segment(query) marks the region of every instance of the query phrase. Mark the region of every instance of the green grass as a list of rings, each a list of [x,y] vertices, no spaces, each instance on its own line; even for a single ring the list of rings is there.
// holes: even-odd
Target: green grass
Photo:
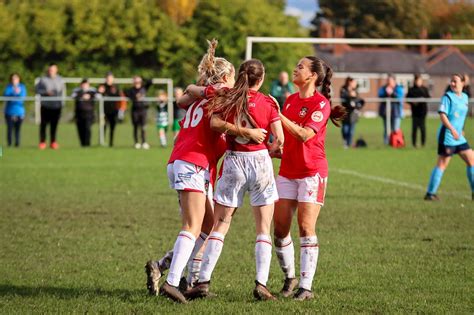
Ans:
[[[404,148],[399,150],[383,147],[381,143],[381,122],[377,120],[361,120],[356,134],[363,134],[369,145],[367,149],[343,150],[338,128],[329,127],[327,149],[330,166],[330,176],[326,202],[318,222],[318,232],[321,248],[317,274],[314,282],[315,300],[302,303],[284,299],[274,303],[253,301],[252,294],[254,275],[254,224],[249,206],[244,206],[236,215],[213,279],[212,288],[218,295],[216,299],[192,302],[188,305],[177,305],[161,297],[149,297],[146,293],[143,266],[148,259],[159,257],[172,247],[180,225],[175,193],[168,188],[165,168],[170,149],[158,148],[155,130],[149,126],[150,151],[132,150],[130,125],[118,125],[117,148],[93,147],[85,150],[79,147],[74,125],[62,124],[59,130],[60,151],[37,151],[37,127],[26,124],[23,129],[23,143],[20,149],[4,148],[0,163],[0,313],[191,313],[195,314],[224,313],[474,313],[474,203],[470,199],[464,164],[458,157],[454,158],[446,173],[439,193],[442,201],[437,203],[423,202],[424,189],[436,158],[435,134],[438,121],[429,120],[429,143],[425,149]],[[283,277],[274,254],[268,286],[275,292],[281,288]],[[466,125],[467,137],[474,143],[473,122],[471,118]],[[406,136],[410,129],[408,120],[403,123]],[[293,237],[297,241],[297,228],[293,223]],[[0,139],[4,143],[4,125]],[[385,178],[398,182],[386,183]]]

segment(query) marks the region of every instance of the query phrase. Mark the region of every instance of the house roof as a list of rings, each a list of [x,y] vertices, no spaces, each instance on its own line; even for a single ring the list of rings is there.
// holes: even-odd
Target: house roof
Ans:
[[[351,47],[338,55],[334,54],[331,49],[321,49],[316,47],[316,54],[331,64],[334,70],[342,72],[375,73],[426,73],[434,75],[449,75],[455,72],[466,73],[474,73],[474,53],[467,54],[463,54],[458,48],[447,46],[432,49],[427,55],[421,55],[418,51],[387,48],[355,48]]]

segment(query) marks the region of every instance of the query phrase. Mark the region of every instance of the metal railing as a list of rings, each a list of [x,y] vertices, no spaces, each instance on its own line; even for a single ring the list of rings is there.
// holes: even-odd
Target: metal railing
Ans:
[[[35,101],[35,121],[38,125],[41,120],[41,113],[39,105],[43,101],[76,101],[76,98],[64,96],[65,97],[45,97],[38,95],[34,96],[18,97],[8,97],[0,96],[0,102],[13,101]],[[104,102],[113,101],[125,101],[130,102],[131,100],[126,97],[97,97],[94,101],[99,103],[99,142],[101,145],[105,145],[105,140],[104,129],[105,123]],[[389,133],[391,129],[391,109],[393,103],[400,103],[400,99],[396,98],[364,98],[365,104],[372,103],[380,104],[380,103],[385,102],[386,106],[385,113],[386,111],[386,129]],[[440,104],[440,98],[403,98],[402,103],[431,103]],[[146,102],[158,102],[158,97],[147,97],[140,100]],[[470,98],[468,104],[471,114],[474,110],[474,98]],[[339,104],[344,100],[340,98],[332,98],[332,104]],[[168,113],[172,113],[173,107],[172,102],[168,102]],[[172,123],[172,115],[171,118],[170,123]]]
[[[34,120],[36,124],[39,124],[41,120],[41,114],[40,105],[42,101],[59,101],[63,102],[70,101],[77,101],[77,99],[72,97],[65,96],[61,97],[60,96],[52,97],[44,97],[40,95],[34,95],[36,96],[16,97],[8,97],[0,96],[0,102],[15,101],[23,101],[27,102],[30,101],[34,102],[35,106],[34,115]],[[99,124],[99,141],[100,145],[105,146],[105,137],[104,132],[105,120],[104,103],[109,101],[113,102],[120,101],[124,101],[131,102],[130,98],[124,97],[102,97],[100,96],[93,100],[94,102],[98,102],[99,118],[98,120]],[[140,102],[157,102],[160,100],[156,97],[147,97],[140,99]],[[173,112],[173,107],[172,100],[170,103],[168,100],[168,115],[171,111],[171,119]],[[172,123],[172,118],[169,122]]]

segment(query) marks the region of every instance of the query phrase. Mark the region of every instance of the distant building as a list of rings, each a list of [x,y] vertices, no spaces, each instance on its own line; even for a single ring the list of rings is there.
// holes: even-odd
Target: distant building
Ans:
[[[328,62],[333,67],[335,74],[333,81],[333,97],[338,98],[340,89],[346,77],[351,76],[359,82],[359,92],[362,98],[377,97],[378,90],[384,83],[388,72],[396,76],[397,82],[405,86],[405,94],[409,87],[413,85],[413,73],[421,73],[432,97],[437,98],[442,96],[448,84],[452,73],[467,73],[471,78],[474,73],[474,53],[463,53],[459,48],[451,46],[442,46],[434,47],[430,51],[426,45],[414,46],[410,49],[379,47],[370,48],[350,46],[346,44],[325,45],[316,45],[315,49],[317,55]],[[327,38],[341,38],[345,37],[343,27],[334,27],[330,22],[326,21],[320,25],[320,38]],[[366,109],[371,111],[376,110],[378,104],[367,104]],[[426,30],[422,30],[420,38],[427,38]],[[436,106],[429,106],[433,111]]]

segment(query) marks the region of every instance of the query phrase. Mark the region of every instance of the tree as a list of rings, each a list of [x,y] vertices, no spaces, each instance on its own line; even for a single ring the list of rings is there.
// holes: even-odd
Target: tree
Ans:
[[[319,0],[321,11],[317,13],[312,23],[317,30],[311,35],[318,36],[318,28],[323,19],[329,20],[336,25],[345,27],[346,38],[417,38],[422,28],[426,28],[431,38],[439,38],[449,32],[455,37],[464,38],[472,38],[474,34],[473,18],[474,6],[470,1],[424,0],[417,1],[407,0],[370,0],[364,1],[336,0]]]
[[[248,1],[242,0],[227,1],[223,0],[202,0],[196,9],[193,19],[185,26],[189,29],[197,30],[195,44],[202,46],[198,61],[205,50],[206,39],[218,38],[220,43],[217,49],[217,54],[226,58],[238,68],[239,64],[245,59],[246,36],[269,36],[288,37],[292,36],[303,37],[308,36],[307,31],[300,27],[296,18],[286,16],[280,6],[271,5],[270,1],[254,1],[250,7]],[[255,44],[253,52],[254,58],[258,58],[264,63],[266,70],[265,90],[267,89],[272,79],[276,78],[281,70],[291,70],[300,58],[306,55],[314,53],[311,45],[265,44]]]
[[[321,13],[312,21],[317,30],[322,19],[327,19],[337,25],[344,26],[345,30],[346,36],[350,38],[358,37],[365,38],[416,38],[423,27],[428,27],[430,23],[430,17],[426,8],[425,0],[420,1],[404,0],[373,0],[361,1],[339,0],[319,0]]]

